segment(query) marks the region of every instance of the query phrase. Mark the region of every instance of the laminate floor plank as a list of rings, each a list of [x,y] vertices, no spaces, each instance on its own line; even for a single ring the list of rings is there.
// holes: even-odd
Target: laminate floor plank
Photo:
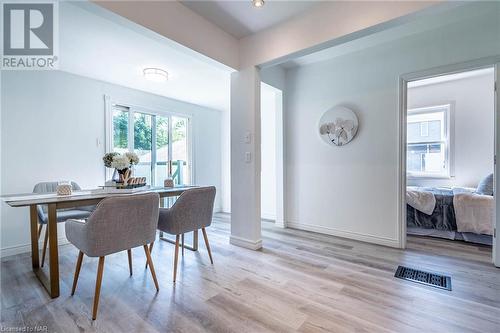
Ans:
[[[229,245],[231,215],[217,213],[207,231],[215,264],[211,265],[203,240],[198,252],[186,251],[179,259],[177,282],[172,284],[173,246],[165,242],[156,241],[152,254],[160,289],[157,293],[149,271],[144,269],[145,257],[142,248],[132,249],[133,273],[130,277],[126,251],[106,257],[97,321],[91,321],[91,315],[98,258],[84,258],[75,295],[70,296],[78,251],[71,245],[60,246],[61,297],[54,299],[50,298],[33,274],[29,253],[0,259],[1,273],[0,318],[2,327],[46,326],[49,332],[234,332],[238,333],[271,332],[500,332],[500,271],[491,264],[491,247],[423,237],[409,237],[406,251],[301,230],[276,228],[271,222],[262,222],[263,250],[253,251]],[[394,272],[399,264],[445,273],[452,277],[452,291],[446,291],[394,278]]]

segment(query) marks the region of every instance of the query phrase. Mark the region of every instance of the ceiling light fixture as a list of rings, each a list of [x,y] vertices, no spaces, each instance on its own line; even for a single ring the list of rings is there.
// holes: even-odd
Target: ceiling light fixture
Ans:
[[[258,8],[264,6],[265,2],[264,0],[252,0],[253,6]]]
[[[151,81],[158,82],[164,82],[168,80],[169,76],[167,71],[157,68],[144,68],[143,70],[143,74],[145,78]]]

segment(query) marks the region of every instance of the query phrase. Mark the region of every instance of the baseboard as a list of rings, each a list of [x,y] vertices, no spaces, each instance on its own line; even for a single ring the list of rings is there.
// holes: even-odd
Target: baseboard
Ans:
[[[286,228],[287,226],[286,222],[283,220],[275,220],[275,226],[281,228]]]
[[[29,243],[30,244],[18,245],[4,248],[0,249],[0,258],[2,258],[18,254],[31,252],[31,244]],[[59,238],[58,241],[58,245],[62,245],[69,244],[68,240],[64,237],[65,238]],[[39,249],[41,250],[43,245],[43,241],[39,241]]]
[[[321,226],[301,223],[286,221],[286,227],[294,229],[309,231],[350,239],[369,243],[391,247],[396,248],[400,248],[400,242],[396,239],[388,238],[384,237],[371,235],[347,231]]]
[[[260,239],[256,241],[252,241],[247,239],[231,235],[230,238],[230,244],[241,247],[253,250],[257,250],[261,248],[262,248],[262,240]]]
[[[262,213],[261,214],[261,218],[264,220],[273,221],[273,223],[276,219],[276,216],[272,214]]]

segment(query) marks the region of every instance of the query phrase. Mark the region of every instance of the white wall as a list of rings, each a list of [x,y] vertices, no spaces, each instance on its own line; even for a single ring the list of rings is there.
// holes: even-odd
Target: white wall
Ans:
[[[261,88],[261,217],[267,219],[272,220],[276,220],[276,118],[277,108],[275,90],[268,85],[262,83]]]
[[[287,192],[286,207],[287,225],[391,246],[398,246],[398,150],[398,84],[400,75],[434,67],[500,54],[500,5],[492,3],[473,8],[470,18],[433,30],[411,36],[327,61],[288,70],[286,74],[286,108],[285,113]],[[333,105],[342,105],[352,108],[358,116],[360,125],[357,137],[348,145],[341,147],[333,147],[324,143],[318,133],[318,122],[322,114]]]
[[[409,88],[407,98],[409,109],[450,103],[452,107],[451,116],[451,140],[453,175],[450,179],[409,178],[406,184],[420,186],[455,186],[476,187],[482,178],[493,172],[494,140],[494,72],[488,74],[433,84]]]
[[[8,71],[2,73],[1,84],[2,107],[1,112],[1,195],[31,192],[35,183],[42,181],[74,180],[84,188],[93,188],[104,183],[104,169],[101,158],[104,152],[104,93],[118,102],[146,107],[153,110],[177,112],[192,115],[194,140],[195,176],[195,183],[204,184],[214,184],[219,190],[221,182],[221,112],[111,84],[58,71]],[[29,221],[27,208],[11,208],[2,202],[1,221],[1,242],[2,256],[29,249]],[[64,238],[64,231],[62,223],[59,228],[59,236]],[[216,208],[220,210],[220,197],[216,201]]]

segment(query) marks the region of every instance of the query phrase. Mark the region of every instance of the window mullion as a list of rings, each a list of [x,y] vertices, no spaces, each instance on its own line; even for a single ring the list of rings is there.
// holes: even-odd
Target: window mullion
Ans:
[[[172,163],[172,153],[173,147],[172,136],[173,130],[172,117],[170,114],[168,117],[168,153],[167,170]],[[169,176],[170,178],[172,170],[168,170]]]
[[[128,147],[128,151],[133,152],[134,152],[134,110],[131,108],[129,108],[128,117]]]
[[[151,185],[155,187],[156,181],[156,173],[157,151],[157,128],[156,115],[152,115],[152,136],[151,157]]]

